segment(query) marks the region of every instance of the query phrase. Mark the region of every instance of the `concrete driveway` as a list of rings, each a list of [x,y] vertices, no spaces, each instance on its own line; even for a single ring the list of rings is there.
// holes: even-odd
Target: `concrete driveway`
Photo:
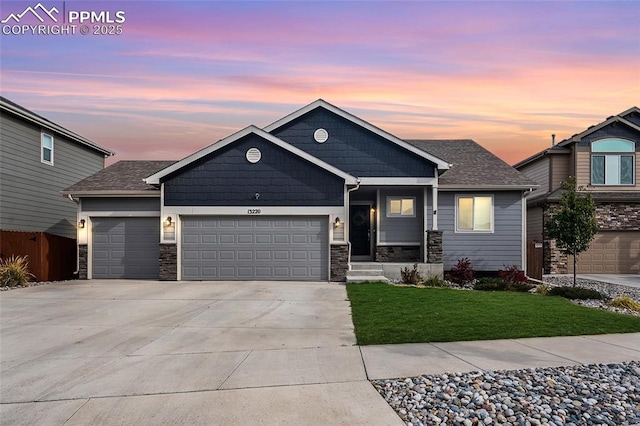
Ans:
[[[3,292],[0,296],[0,423],[40,425],[135,424],[308,424],[403,424],[367,380],[360,350],[356,345],[345,287],[337,284],[290,282],[189,282],[109,281],[94,280],[55,284]]]

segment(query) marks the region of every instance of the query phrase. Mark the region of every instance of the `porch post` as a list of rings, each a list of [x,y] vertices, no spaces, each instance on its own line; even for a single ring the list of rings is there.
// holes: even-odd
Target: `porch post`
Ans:
[[[431,230],[435,230],[434,231],[438,230],[437,214],[438,202],[438,186],[433,184],[432,189],[432,209],[433,207],[432,216],[432,225]]]
[[[421,249],[422,249],[421,255],[423,263],[427,263],[428,253],[428,214],[429,210],[428,195],[428,188],[426,185],[423,189],[423,240]]]

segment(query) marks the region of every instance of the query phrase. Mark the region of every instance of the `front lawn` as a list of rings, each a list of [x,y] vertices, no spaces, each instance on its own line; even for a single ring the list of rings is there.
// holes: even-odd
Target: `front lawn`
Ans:
[[[640,318],[576,305],[565,299],[557,296],[546,296],[524,293],[467,291],[442,288],[424,288],[400,287],[382,283],[347,284],[347,292],[351,304],[357,341],[361,345],[401,343],[436,342],[534,337],[636,332],[640,332]]]

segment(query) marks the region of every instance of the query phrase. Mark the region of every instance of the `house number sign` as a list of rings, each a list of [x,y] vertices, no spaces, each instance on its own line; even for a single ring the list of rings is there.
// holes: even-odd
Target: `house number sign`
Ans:
[[[257,215],[261,214],[261,209],[248,209],[247,212],[247,214],[252,215]]]

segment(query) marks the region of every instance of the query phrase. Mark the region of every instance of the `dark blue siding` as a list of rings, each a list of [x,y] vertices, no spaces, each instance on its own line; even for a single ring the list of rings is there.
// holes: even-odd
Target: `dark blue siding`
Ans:
[[[343,205],[345,180],[263,139],[255,134],[251,134],[203,158],[164,180],[165,206],[339,206]],[[251,148],[258,148],[263,155],[259,163],[251,164],[245,159],[246,151]],[[259,199],[255,199],[256,192],[260,194]]]
[[[640,132],[636,131],[625,124],[619,123],[612,123],[582,138],[578,144],[579,146],[590,147],[590,142],[607,137],[616,137],[628,139],[636,142],[636,149],[640,152]]]
[[[289,123],[271,132],[277,137],[354,176],[361,177],[434,177],[434,164],[403,148],[323,108],[317,108]],[[323,145],[314,141],[313,134],[317,128],[323,128],[329,132],[329,138]]]

